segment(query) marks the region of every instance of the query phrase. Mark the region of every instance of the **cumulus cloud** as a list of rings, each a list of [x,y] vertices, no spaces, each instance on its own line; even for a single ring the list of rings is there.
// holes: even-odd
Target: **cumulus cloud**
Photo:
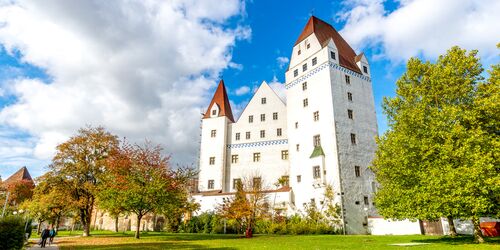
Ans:
[[[241,96],[246,94],[250,92],[250,88],[247,86],[241,86],[241,87],[235,90],[235,94],[238,96]]]
[[[210,1],[180,0],[168,1],[78,1],[48,0],[44,1],[10,1],[0,5],[0,42],[8,53],[20,52],[22,61],[43,69],[49,77],[49,83],[36,79],[18,77],[10,82],[4,94],[13,97],[16,101],[0,109],[0,126],[6,126],[29,134],[29,141],[24,144],[28,150],[22,153],[44,162],[53,155],[55,146],[87,124],[104,126],[114,133],[134,141],[141,141],[146,138],[162,144],[173,157],[174,162],[185,163],[195,162],[197,153],[200,116],[200,110],[206,106],[219,73],[225,68],[238,66],[231,63],[231,51],[238,39],[249,39],[251,31],[248,27],[228,24],[227,20],[232,17],[244,15],[244,5],[239,0],[224,0],[215,5]],[[0,157],[2,161],[10,154],[2,142]],[[19,162],[11,164],[24,165]]]
[[[289,61],[290,60],[286,57],[277,57],[276,61],[277,61],[279,68],[281,69],[288,65]]]
[[[435,58],[454,45],[469,49],[478,49],[483,57],[492,57],[497,55],[496,45],[500,36],[500,30],[497,26],[500,22],[500,1],[445,0],[400,0],[397,8],[391,12],[385,9],[383,0],[347,0],[343,2],[345,9],[336,14],[338,18],[346,22],[344,28],[340,31],[346,40],[358,48],[381,46],[382,50],[380,55],[399,62],[413,56],[422,56],[426,58]]]
[[[280,98],[282,101],[286,103],[286,93],[285,84],[280,82],[279,81],[276,76],[273,76],[273,79],[268,84]]]

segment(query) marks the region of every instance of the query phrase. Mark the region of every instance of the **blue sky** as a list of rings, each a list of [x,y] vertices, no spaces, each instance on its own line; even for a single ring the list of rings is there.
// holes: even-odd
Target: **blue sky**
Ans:
[[[0,176],[4,179],[25,164],[34,176],[42,175],[53,154],[55,146],[86,125],[101,125],[117,135],[139,142],[149,139],[164,146],[165,152],[172,154],[173,164],[190,165],[196,163],[199,135],[200,113],[205,109],[220,77],[224,77],[235,113],[239,113],[252,96],[252,91],[264,80],[276,86],[284,82],[284,74],[292,46],[312,13],[333,25],[358,53],[364,52],[370,61],[379,132],[383,133],[388,127],[380,106],[383,96],[394,96],[395,82],[405,70],[405,61],[412,56],[431,61],[455,44],[468,49],[478,49],[485,68],[498,61],[498,51],[495,46],[500,36],[500,29],[494,25],[500,23],[500,1],[444,0],[440,1],[422,0],[390,1],[375,0],[313,1],[241,1],[237,0],[201,1],[188,0],[148,2],[131,1],[126,4],[118,2],[49,0],[43,1],[0,1]]]

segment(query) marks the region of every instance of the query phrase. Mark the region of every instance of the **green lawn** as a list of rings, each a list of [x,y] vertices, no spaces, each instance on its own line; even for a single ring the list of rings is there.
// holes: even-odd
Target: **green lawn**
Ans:
[[[500,238],[489,238],[487,244],[472,244],[472,238],[463,236],[453,239],[445,237],[414,235],[410,236],[384,236],[352,235],[348,236],[338,235],[306,235],[300,236],[258,235],[251,239],[245,239],[238,235],[183,234],[156,233],[152,232],[141,234],[141,239],[137,240],[133,238],[133,232],[121,233],[114,233],[106,231],[93,232],[93,237],[74,237],[78,232],[74,232],[70,235],[62,231],[56,239],[61,250],[74,249],[147,249],[260,249],[366,249],[372,250],[379,249],[500,249]],[[424,245],[402,247],[389,245],[398,243],[429,243]]]

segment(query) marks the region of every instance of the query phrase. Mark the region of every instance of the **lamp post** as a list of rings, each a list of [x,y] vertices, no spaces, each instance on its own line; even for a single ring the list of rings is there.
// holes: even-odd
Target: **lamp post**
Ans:
[[[4,205],[2,215],[2,219],[4,216],[5,212],[9,197],[10,193],[11,192],[7,191],[6,198]]]

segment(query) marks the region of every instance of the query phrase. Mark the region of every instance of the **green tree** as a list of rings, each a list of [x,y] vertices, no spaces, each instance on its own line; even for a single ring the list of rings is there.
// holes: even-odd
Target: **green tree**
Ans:
[[[475,241],[483,242],[479,225],[479,217],[491,215],[499,211],[498,199],[500,192],[499,160],[500,156],[498,108],[499,103],[498,78],[498,66],[494,66],[489,80],[485,82],[482,76],[483,70],[475,51],[468,52],[458,47],[454,47],[434,63],[423,62],[415,58],[410,59],[407,64],[407,70],[397,82],[396,97],[384,99],[383,108],[388,118],[390,129],[378,139],[379,147],[372,167],[381,186],[376,196],[377,206],[381,214],[389,218],[436,219],[440,217],[469,219],[473,220]]]

